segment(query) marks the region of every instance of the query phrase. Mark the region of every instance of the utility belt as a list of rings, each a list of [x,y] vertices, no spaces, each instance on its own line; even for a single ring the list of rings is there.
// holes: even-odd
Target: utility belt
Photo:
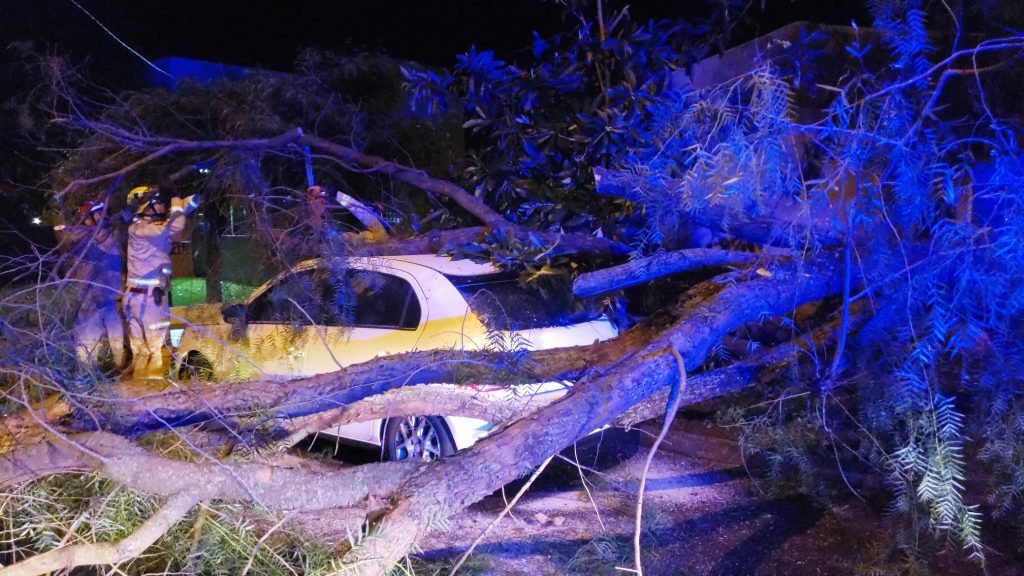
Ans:
[[[169,274],[156,278],[127,278],[127,292],[131,294],[152,294],[154,303],[159,306],[162,302],[167,289]]]

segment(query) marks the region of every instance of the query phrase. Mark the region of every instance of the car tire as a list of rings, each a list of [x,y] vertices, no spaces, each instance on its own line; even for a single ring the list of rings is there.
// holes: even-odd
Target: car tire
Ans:
[[[215,377],[212,365],[203,355],[197,352],[193,352],[188,354],[180,366],[178,373],[178,379],[184,381],[190,381],[194,379],[200,381],[213,381]]]
[[[382,439],[385,460],[394,461],[415,457],[426,462],[453,455],[455,451],[454,441],[444,421],[436,416],[413,416],[404,418],[394,418],[387,421]]]

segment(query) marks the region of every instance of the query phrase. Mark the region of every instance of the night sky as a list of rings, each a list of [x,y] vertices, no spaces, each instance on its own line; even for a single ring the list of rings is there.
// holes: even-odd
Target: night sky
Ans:
[[[288,71],[302,47],[342,48],[347,46],[381,48],[393,56],[432,65],[451,66],[455,56],[474,44],[479,48],[496,50],[501,57],[514,60],[529,45],[534,29],[545,36],[575,26],[575,22],[563,22],[563,8],[551,0],[377,0],[373,2],[257,0],[75,0],[122,40],[150,59],[178,56]],[[69,0],[4,0],[0,5],[0,36],[6,45],[15,40],[32,40],[40,48],[57,48],[79,62],[87,60],[93,77],[103,82],[127,85],[138,79],[140,61]],[[856,2],[769,0],[767,12],[757,20],[762,33],[800,18],[846,25],[856,13],[848,6]],[[634,18],[700,18],[706,13],[705,4],[694,0],[643,0],[630,3]]]

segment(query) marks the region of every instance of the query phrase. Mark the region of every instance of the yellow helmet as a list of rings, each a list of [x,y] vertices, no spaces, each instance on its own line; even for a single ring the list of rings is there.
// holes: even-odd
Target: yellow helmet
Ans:
[[[135,215],[141,216],[150,211],[152,203],[160,200],[159,194],[160,192],[159,187],[152,185],[144,185],[133,188],[127,195],[126,202],[127,206],[134,208]]]
[[[153,197],[158,192],[158,188],[156,186],[144,185],[133,188],[128,194],[126,200],[127,205],[132,206],[140,206]]]

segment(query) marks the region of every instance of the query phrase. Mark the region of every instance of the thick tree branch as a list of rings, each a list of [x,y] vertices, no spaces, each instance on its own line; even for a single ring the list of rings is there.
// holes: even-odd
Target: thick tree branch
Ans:
[[[317,470],[257,464],[236,464],[210,461],[198,463],[173,460],[153,453],[122,437],[107,433],[95,432],[57,439],[19,449],[0,460],[0,487],[35,479],[60,472],[94,471],[133,490],[166,497],[190,492],[201,486],[200,499],[223,499],[255,502],[270,509],[308,511],[351,506],[360,502],[371,493],[388,493],[397,489],[416,467],[417,462],[394,462],[370,464],[351,469]],[[88,454],[93,453],[105,458],[102,462]]]
[[[553,394],[535,397],[524,394],[509,398],[496,391],[491,392],[475,390],[466,386],[441,386],[422,385],[394,390],[361,400],[341,408],[286,421],[282,425],[289,433],[289,438],[279,444],[286,447],[291,446],[308,435],[337,426],[362,421],[432,414],[476,418],[497,424],[511,421],[543,407],[556,399]]]
[[[704,267],[751,262],[759,257],[754,253],[715,249],[687,249],[660,254],[628,262],[624,264],[580,275],[573,283],[573,292],[579,297],[588,297],[648,282],[659,277]]]
[[[431,177],[423,171],[401,165],[377,156],[362,153],[352,148],[338,144],[316,136],[304,134],[300,142],[322,153],[329,154],[343,162],[382,174],[420,189],[438,194],[450,199],[475,217],[486,226],[497,229],[512,225],[507,219],[464,189],[448,181]]]
[[[511,381],[532,382],[575,380],[580,373],[590,367],[610,364],[651,337],[650,329],[641,327],[617,339],[575,348],[564,348],[531,352],[526,365],[510,365],[508,355],[491,352],[444,350],[416,352],[395,355],[349,366],[335,372],[296,380],[271,380],[243,383],[227,383],[177,388],[150,394],[140,394],[136,385],[124,384],[116,387],[114,397],[104,398],[94,395],[92,400],[101,405],[115,405],[108,422],[113,430],[142,431],[189,424],[234,415],[271,410],[271,415],[278,418],[299,417],[345,406],[392,389],[411,385],[443,382],[503,385]]]

